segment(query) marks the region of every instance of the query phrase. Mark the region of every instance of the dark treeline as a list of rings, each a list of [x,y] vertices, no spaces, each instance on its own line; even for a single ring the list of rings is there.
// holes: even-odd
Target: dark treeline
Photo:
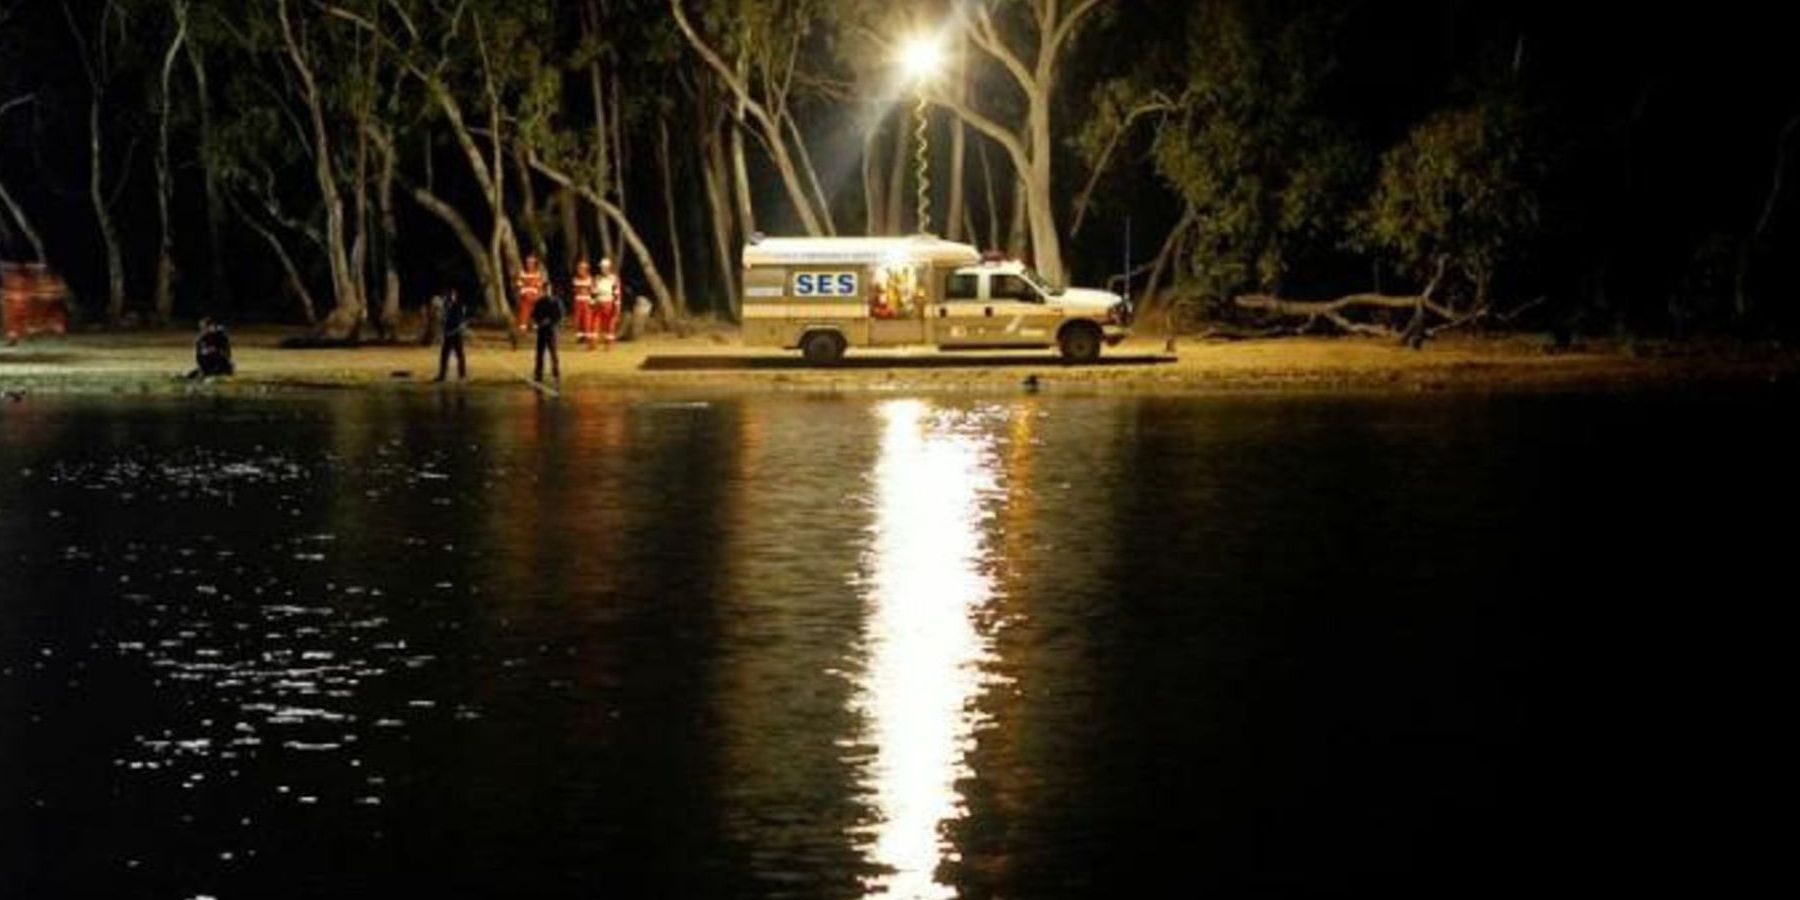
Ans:
[[[915,231],[914,96],[928,96],[932,232],[1027,257],[1053,279],[1101,283],[1131,269],[1133,294],[1151,308],[1216,319],[1270,316],[1347,330],[1441,327],[1475,321],[1587,331],[1772,333],[1796,326],[1797,277],[1785,263],[1800,229],[1786,185],[1800,133],[1800,90],[1780,28],[1751,4],[1672,9],[1464,0],[985,0],[0,0],[0,257],[45,258],[69,278],[84,320],[117,324],[209,315],[309,323],[333,335],[388,331],[431,293],[457,285],[502,317],[521,257],[537,251],[560,283],[578,257],[610,256],[668,315],[734,315],[738,250],[748,234],[903,234]],[[904,82],[898,58],[907,36],[934,34],[946,52],[942,74],[921,88]]]

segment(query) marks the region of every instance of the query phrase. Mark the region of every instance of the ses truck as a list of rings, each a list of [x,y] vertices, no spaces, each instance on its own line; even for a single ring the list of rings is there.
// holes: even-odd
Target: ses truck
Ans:
[[[1131,307],[1120,295],[1096,290],[1052,287],[1023,263],[982,255],[970,245],[924,236],[893,238],[759,238],[744,249],[743,333],[746,345],[799,349],[809,363],[836,363],[849,348],[926,345],[947,349],[1056,348],[1068,362],[1091,362],[1099,357],[1102,345],[1115,345],[1129,334]]]

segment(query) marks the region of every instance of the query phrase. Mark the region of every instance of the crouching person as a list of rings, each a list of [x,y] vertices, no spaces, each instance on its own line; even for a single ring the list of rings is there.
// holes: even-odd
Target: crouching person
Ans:
[[[198,333],[195,343],[195,369],[188,373],[188,379],[233,375],[235,371],[229,336],[223,325],[208,317],[200,320]]]

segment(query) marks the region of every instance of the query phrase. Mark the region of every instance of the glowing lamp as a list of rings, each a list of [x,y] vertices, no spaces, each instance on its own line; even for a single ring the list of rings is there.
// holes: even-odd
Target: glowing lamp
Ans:
[[[943,48],[936,38],[928,36],[918,36],[906,41],[901,50],[900,61],[904,73],[909,81],[919,83],[930,81],[942,70],[944,57]]]

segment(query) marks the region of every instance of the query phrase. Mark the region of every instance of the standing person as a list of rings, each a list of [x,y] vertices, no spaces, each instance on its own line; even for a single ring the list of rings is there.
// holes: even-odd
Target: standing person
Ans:
[[[542,384],[545,354],[550,356],[553,378],[560,383],[560,363],[556,343],[556,330],[564,316],[563,304],[553,295],[546,295],[535,304],[532,313],[532,324],[536,327],[537,333],[534,380]]]
[[[615,274],[611,258],[602,258],[600,276],[595,281],[594,291],[598,309],[598,327],[603,334],[607,349],[611,350],[615,342],[622,300],[622,280]]]
[[[466,360],[464,342],[464,335],[468,322],[467,309],[457,292],[453,288],[442,299],[442,322],[443,332],[438,373],[433,381],[442,383],[446,378],[448,362],[453,352],[457,361],[459,381],[466,379]]]
[[[546,276],[535,253],[531,253],[525,257],[521,271],[515,276],[515,288],[518,306],[518,329],[522,334],[534,320],[533,309],[537,301],[544,295],[547,285]]]
[[[598,312],[595,306],[597,297],[589,263],[583,260],[577,263],[577,269],[571,285],[571,299],[573,303],[579,343],[588,344],[590,351],[598,333]]]

